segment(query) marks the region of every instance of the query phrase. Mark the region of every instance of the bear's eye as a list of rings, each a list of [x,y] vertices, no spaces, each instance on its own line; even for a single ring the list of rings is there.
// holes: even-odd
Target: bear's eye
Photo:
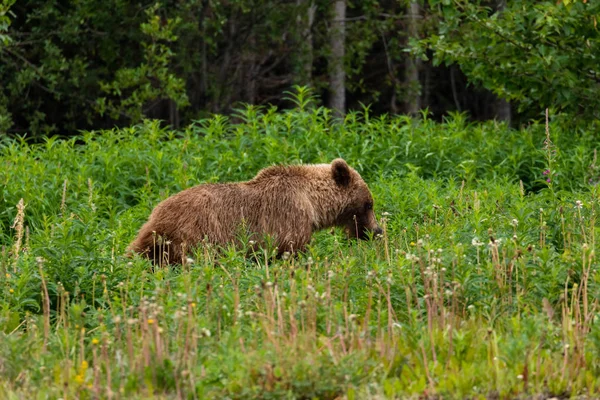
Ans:
[[[371,202],[367,202],[365,205],[365,210],[371,210],[373,207],[373,203]]]

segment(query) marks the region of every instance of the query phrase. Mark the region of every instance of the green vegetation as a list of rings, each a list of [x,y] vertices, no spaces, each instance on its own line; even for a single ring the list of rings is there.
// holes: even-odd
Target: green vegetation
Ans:
[[[476,120],[497,118],[517,125],[537,117],[544,108],[597,120],[600,107],[598,56],[600,51],[599,2],[582,0],[371,0],[367,1],[339,0],[227,0],[134,2],[125,0],[79,0],[66,6],[61,0],[0,0],[0,134],[37,136],[77,134],[78,130],[124,127],[141,122],[144,118],[161,119],[176,129],[213,113],[231,114],[240,104],[273,104],[281,108],[292,107],[281,94],[295,85],[310,85],[331,108],[359,111],[362,104],[372,104],[374,114],[416,114],[419,109],[429,109],[438,120],[452,110],[465,111]],[[332,105],[333,100],[345,98],[346,107]],[[341,13],[335,4],[347,5]],[[343,22],[343,34],[335,27]]]
[[[238,110],[232,121],[217,115],[174,133],[151,121],[130,128],[82,134],[69,140],[48,139],[35,145],[19,139],[1,139],[0,146],[0,398],[9,398],[233,398],[365,399],[440,396],[447,398],[507,398],[543,394],[551,396],[598,395],[600,382],[599,276],[597,272],[595,232],[599,173],[595,150],[600,143],[593,125],[578,129],[557,118],[550,123],[548,137],[544,125],[533,124],[519,132],[493,122],[470,125],[462,115],[453,115],[440,125],[426,118],[370,118],[368,111],[348,114],[343,124],[333,122],[327,109],[314,108],[301,90],[291,111],[250,107]],[[349,243],[340,232],[318,232],[306,254],[275,261],[265,252],[246,259],[244,250],[199,248],[191,266],[153,270],[146,260],[121,256],[154,205],[172,193],[201,182],[250,179],[260,169],[273,163],[326,162],[340,155],[359,170],[370,185],[385,234],[381,240]]]
[[[599,98],[597,92],[600,75],[597,66],[597,55],[600,48],[600,37],[597,25],[600,12],[600,2],[573,0],[532,2],[525,0],[499,1],[504,4],[497,13],[491,14],[488,1],[431,0],[431,5],[437,7],[440,13],[439,31],[425,39],[421,44],[435,51],[434,63],[457,63],[471,83],[477,83],[518,105],[520,110],[538,109],[540,105],[591,118],[598,118]]]

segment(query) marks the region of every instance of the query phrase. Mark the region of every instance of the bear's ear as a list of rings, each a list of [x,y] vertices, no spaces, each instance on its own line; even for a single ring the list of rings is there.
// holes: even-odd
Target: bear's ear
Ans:
[[[351,180],[351,175],[350,168],[344,159],[339,158],[334,160],[333,160],[331,164],[332,168],[332,172],[333,178],[336,183],[341,186],[348,186]]]

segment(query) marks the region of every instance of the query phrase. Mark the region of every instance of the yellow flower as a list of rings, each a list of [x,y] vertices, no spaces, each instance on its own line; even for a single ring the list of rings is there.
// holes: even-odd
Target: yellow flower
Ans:
[[[415,242],[410,242],[410,246],[415,246]]]
[[[84,381],[84,379],[83,374],[78,374],[75,376],[75,380],[78,384],[82,384]]]
[[[5,273],[7,274],[5,275],[8,280],[9,278],[10,280],[11,276],[9,273]]]
[[[192,302],[191,305],[192,308],[195,308],[196,307],[196,303],[194,302]]]
[[[153,324],[155,322],[154,319],[148,319],[147,322],[149,325]]]
[[[91,342],[93,345],[97,345],[99,342],[100,341],[96,338],[93,338]]]
[[[9,291],[11,294],[14,293],[14,289],[10,288],[12,289],[9,289]]]

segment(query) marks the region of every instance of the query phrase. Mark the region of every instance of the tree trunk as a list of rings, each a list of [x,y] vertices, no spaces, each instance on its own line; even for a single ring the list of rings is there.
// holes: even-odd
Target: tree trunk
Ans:
[[[503,99],[497,98],[494,105],[495,107],[495,118],[500,121],[505,121],[509,126],[511,123],[512,116],[510,103]]]
[[[175,101],[171,99],[169,99],[169,114],[170,124],[173,129],[179,129],[180,127],[180,122],[179,111],[177,107],[177,105]]]
[[[297,0],[297,4],[299,12],[297,16],[298,48],[296,55],[297,59],[296,64],[296,75],[295,80],[297,84],[309,87],[312,83],[313,55],[313,44],[312,27],[314,22],[316,7],[313,0]]]
[[[494,105],[495,111],[495,117],[497,120],[506,122],[509,126],[511,123],[512,115],[511,111],[511,107],[509,102],[501,98],[497,98]],[[498,0],[496,4],[498,14],[501,13],[506,6],[506,0]]]
[[[340,117],[344,116],[346,107],[345,100],[345,71],[344,67],[345,45],[345,29],[346,7],[345,0],[335,0],[333,18],[330,30],[330,35],[331,57],[329,62],[330,86],[330,91],[329,106],[333,111],[335,116]]]
[[[407,89],[406,93],[405,106],[406,113],[412,115],[416,115],[421,108],[420,95],[420,88],[419,71],[421,63],[420,60],[409,55],[406,60],[405,71],[405,84]],[[411,2],[408,12],[408,38],[418,38],[418,20],[420,17],[420,10],[418,2]]]

